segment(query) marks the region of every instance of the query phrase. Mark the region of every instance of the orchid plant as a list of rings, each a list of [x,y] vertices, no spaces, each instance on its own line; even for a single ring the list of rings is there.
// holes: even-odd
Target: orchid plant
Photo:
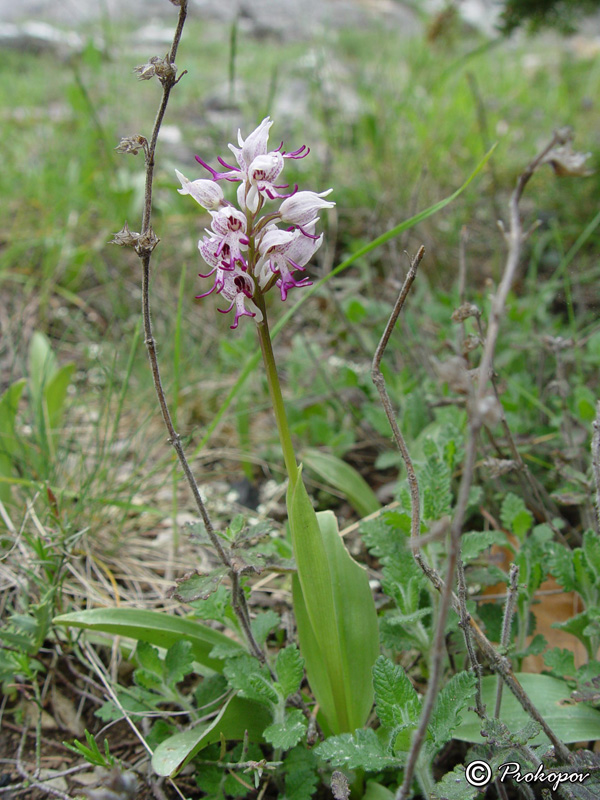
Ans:
[[[352,731],[364,724],[373,703],[371,672],[379,651],[377,617],[365,570],[350,557],[339,536],[335,517],[331,512],[315,513],[303,483],[291,438],[269,330],[265,294],[276,285],[284,302],[290,289],[311,285],[310,279],[301,274],[322,243],[324,235],[315,233],[320,211],[336,205],[325,198],[332,192],[297,191],[299,186],[279,183],[286,159],[304,158],[310,151],[305,145],[292,152],[283,151],[283,142],[276,150],[268,151],[268,138],[272,122],[268,116],[245,140],[239,132],[238,147],[229,144],[238,166],[217,158],[224,171],[218,171],[196,155],[196,159],[212,176],[192,181],[177,171],[182,187],[178,192],[193,197],[212,217],[211,228],[198,244],[200,254],[211,270],[201,278],[214,277],[213,287],[197,297],[220,293],[229,304],[222,314],[235,309],[232,330],[244,315],[255,320],[289,483],[287,500],[292,546],[298,570],[293,580],[293,596],[301,649],[312,690],[322,711],[323,723],[333,733]],[[219,181],[237,182],[237,207],[226,199]],[[278,209],[268,208],[272,201],[281,201]]]

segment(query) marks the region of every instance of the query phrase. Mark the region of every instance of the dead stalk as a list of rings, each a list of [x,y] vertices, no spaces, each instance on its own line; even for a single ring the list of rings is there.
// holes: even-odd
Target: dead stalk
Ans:
[[[514,280],[521,253],[523,232],[519,209],[519,203],[526,185],[544,159],[555,146],[565,142],[565,132],[556,130],[550,142],[533,160],[519,177],[509,205],[509,229],[506,235],[508,250],[504,272],[493,302],[479,370],[477,388],[472,392],[467,405],[469,416],[468,436],[456,507],[450,530],[450,538],[445,580],[441,581],[440,576],[426,564],[419,551],[415,549],[415,558],[427,576],[442,594],[434,639],[431,672],[419,725],[415,732],[404,772],[404,780],[396,794],[396,800],[406,800],[437,694],[443,662],[445,628],[448,610],[452,606],[458,613],[468,641],[467,626],[492,667],[515,695],[523,707],[540,725],[554,746],[557,756],[565,763],[569,763],[570,753],[541,716],[513,674],[509,661],[498,653],[467,613],[464,587],[458,598],[453,591],[455,572],[460,559],[460,539],[475,467],[478,437],[483,424],[482,411],[485,405],[496,345],[509,291]],[[372,377],[378,389],[397,444],[407,467],[413,515],[411,536],[418,535],[420,520],[418,506],[418,484],[406,445],[397,425],[379,367],[383,353],[416,273],[416,268],[422,257],[422,248],[414,260],[375,355],[372,371]]]
[[[175,430],[162,384],[152,326],[150,302],[150,266],[152,251],[158,242],[151,229],[152,197],[156,145],[160,128],[165,115],[171,91],[183,74],[176,80],[174,68],[170,73],[161,78],[163,92],[150,139],[144,150],[145,154],[146,172],[142,226],[136,250],[141,259],[142,269],[142,309],[145,340],[154,384],[162,416],[169,435],[169,442],[174,448],[210,540],[221,562],[230,569],[232,580],[234,576],[231,558],[223,546],[215,530],[186,457],[179,434]],[[253,653],[264,664],[266,660],[265,654],[255,640],[250,627],[250,619],[246,598],[237,581],[233,579],[234,589],[233,606]],[[178,21],[171,48],[167,58],[169,64],[173,66],[187,14],[187,0],[181,0]]]

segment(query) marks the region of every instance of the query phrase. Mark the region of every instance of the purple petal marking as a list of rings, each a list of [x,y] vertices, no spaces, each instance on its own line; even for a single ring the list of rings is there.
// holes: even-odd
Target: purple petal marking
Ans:
[[[195,296],[195,299],[200,299],[208,296],[214,292],[217,286],[217,281],[213,286],[208,292]]]
[[[207,274],[198,273],[198,276],[202,278],[207,278],[213,275],[214,273],[218,268],[219,267],[215,267]]]
[[[242,181],[241,170],[233,170],[240,173],[240,177],[232,176],[228,173],[217,172],[216,170],[211,167],[196,154],[195,158],[202,166],[210,172],[214,181],[216,181],[224,179],[231,182],[237,182]]]
[[[310,239],[315,240],[319,238],[319,235],[312,235],[308,233],[304,230],[302,226],[298,225],[299,226],[295,226],[300,230],[303,235]]]
[[[276,192],[272,191],[268,189],[265,192],[270,199],[285,199],[293,196],[298,190],[298,186],[299,185],[295,184],[293,191],[287,194],[283,194]]]
[[[282,155],[287,158],[297,159],[301,159],[307,156],[310,152],[310,148],[305,145],[303,145],[295,151],[287,153],[282,151]]]
[[[233,166],[224,161],[224,159],[220,157],[216,158],[220,164],[228,169],[236,171],[239,171],[239,167]]]

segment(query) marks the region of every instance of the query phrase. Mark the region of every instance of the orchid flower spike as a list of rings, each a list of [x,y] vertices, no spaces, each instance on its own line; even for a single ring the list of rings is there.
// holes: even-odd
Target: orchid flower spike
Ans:
[[[289,184],[280,183],[286,160],[304,158],[310,151],[305,145],[291,152],[283,151],[283,142],[276,150],[268,151],[268,140],[273,121],[267,116],[255,130],[244,139],[238,130],[238,146],[228,144],[236,163],[232,164],[221,157],[217,159],[223,170],[215,169],[197,155],[196,160],[210,173],[211,178],[191,181],[176,169],[176,174],[181,184],[180,194],[192,196],[211,216],[211,224],[206,236],[198,242],[200,254],[211,270],[200,277],[215,276],[212,288],[197,298],[220,293],[228,303],[228,308],[219,310],[226,313],[235,308],[233,328],[237,327],[241,316],[253,317],[257,323],[263,322],[262,296],[274,286],[278,287],[281,298],[285,302],[290,289],[311,285],[309,276],[296,277],[294,273],[303,272],[323,241],[323,234],[317,235],[315,231],[320,212],[334,207],[335,203],[325,200],[333,189],[322,192],[298,191],[297,184],[290,190]],[[237,191],[237,206],[227,201],[219,181],[239,183]],[[274,201],[280,201],[279,210],[267,207]],[[286,229],[279,228],[278,223],[289,223]]]

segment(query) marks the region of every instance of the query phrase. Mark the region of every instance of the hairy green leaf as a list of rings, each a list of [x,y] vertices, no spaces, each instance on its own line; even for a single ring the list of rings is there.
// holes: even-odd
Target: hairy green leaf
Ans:
[[[533,524],[533,518],[530,512],[528,511],[522,498],[510,492],[504,497],[501,508],[501,521],[503,526],[522,539]]]
[[[279,626],[281,620],[279,615],[271,609],[258,613],[251,623],[251,628],[258,645],[264,645],[268,635]]]
[[[556,676],[560,676],[561,678],[574,677],[576,673],[574,658],[574,652],[556,647],[544,653],[544,663]]]
[[[304,672],[304,661],[298,649],[295,645],[289,645],[278,652],[276,663],[276,672],[278,683],[280,684],[283,696],[286,698],[298,691],[301,684]]]
[[[314,751],[305,749],[301,747],[296,747],[288,753],[284,763],[283,769],[286,774],[284,800],[310,800],[320,782],[320,778],[317,774],[317,761]]]
[[[334,767],[346,767],[350,769],[363,769],[369,771],[377,771],[395,766],[399,766],[402,762],[396,758],[390,756],[387,750],[371,728],[364,729],[360,728],[353,734],[347,733],[330,737],[315,748],[319,757],[327,761]]]
[[[228,567],[218,567],[207,573],[198,573],[178,579],[176,588],[172,593],[173,597],[183,603],[190,603],[200,600],[205,600],[213,594],[227,575],[228,571]]]
[[[156,648],[151,646],[147,641],[139,641],[136,647],[135,655],[139,663],[141,668],[151,672],[160,677],[163,675],[163,663]]]
[[[466,780],[465,773],[465,766],[459,765],[453,771],[446,774],[441,781],[435,784],[430,796],[430,800],[471,800],[476,797],[479,792],[478,788],[473,786]]]
[[[387,658],[383,656],[379,656],[373,668],[373,680],[376,704],[376,714],[384,726],[392,728],[414,724],[418,721],[421,710],[421,704],[417,693],[402,667],[394,664]]]
[[[193,661],[192,646],[189,641],[179,640],[173,646],[169,648],[165,657],[164,668],[165,682],[168,686],[173,687],[184,679],[189,674],[193,672]]]
[[[477,531],[466,533],[461,536],[461,556],[464,563],[468,563],[476,558],[483,552],[493,545],[498,545],[505,546],[507,541],[505,534],[503,532],[495,530]]]
[[[264,737],[266,741],[276,748],[280,748],[285,751],[295,746],[303,737],[306,731],[307,723],[302,712],[298,709],[292,709],[286,715],[283,723],[275,723],[264,729]]]
[[[470,672],[462,672],[453,676],[438,694],[428,727],[433,739],[435,749],[438,750],[452,738],[453,733],[462,722],[461,713],[473,700],[476,682],[476,676]]]
[[[249,655],[228,659],[223,672],[233,689],[239,690],[240,696],[268,705],[277,704],[279,697],[271,682],[268,667],[260,665],[256,658]]]

